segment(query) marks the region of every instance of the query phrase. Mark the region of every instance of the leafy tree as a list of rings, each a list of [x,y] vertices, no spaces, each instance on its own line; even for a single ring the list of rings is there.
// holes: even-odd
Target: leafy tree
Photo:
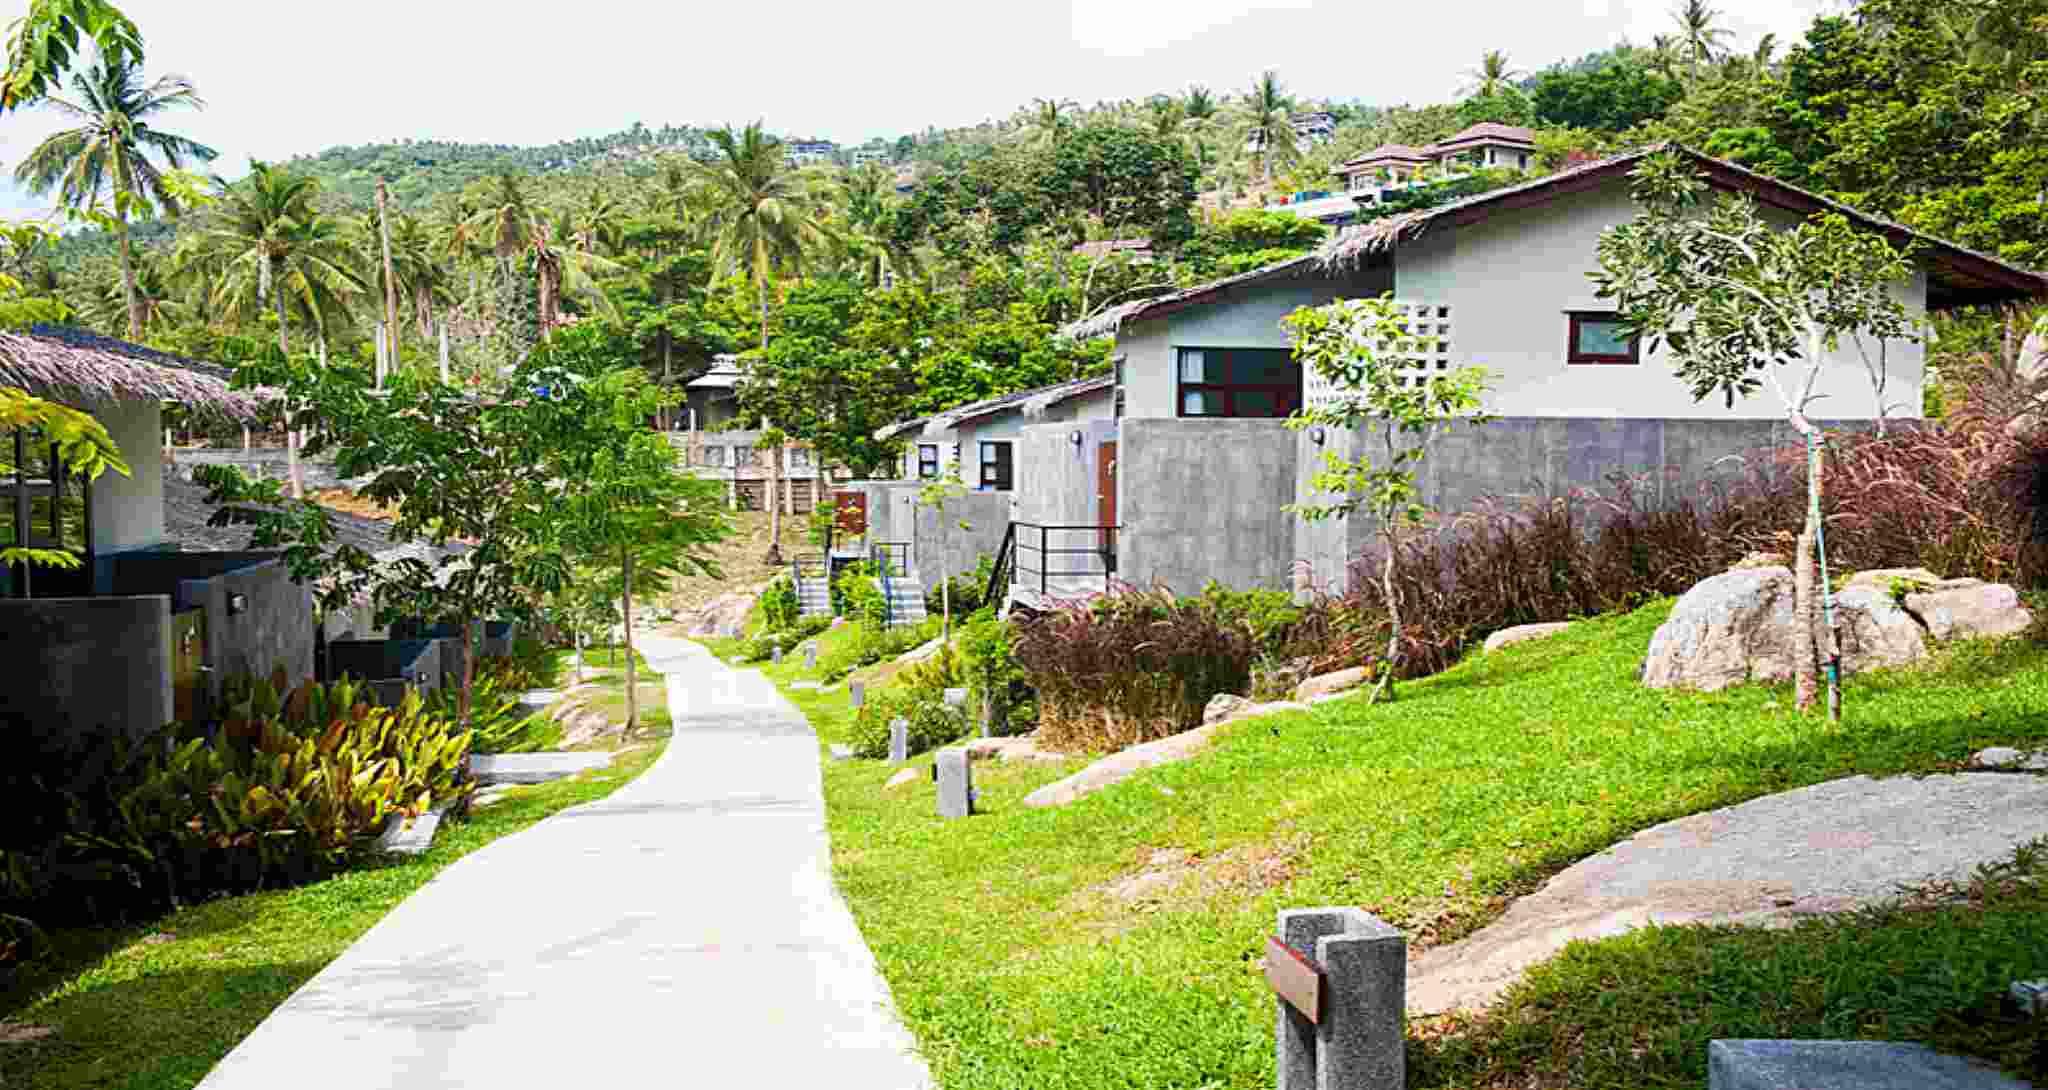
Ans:
[[[99,421],[82,411],[29,395],[22,389],[0,386],[0,428],[12,432],[35,432],[58,449],[63,462],[69,470],[94,480],[110,469],[127,477],[131,472],[114,441]],[[8,546],[0,548],[0,568],[11,568],[17,564],[76,569],[82,562],[70,550]]]
[[[565,551],[608,567],[617,576],[626,646],[627,730],[638,726],[638,701],[633,625],[634,594],[677,573],[718,574],[707,549],[730,533],[721,484],[677,471],[675,446],[643,424],[671,397],[631,363],[631,344],[594,323],[583,323],[552,336],[528,368],[527,378],[563,395],[535,401],[532,421],[548,475],[564,483],[553,512]]]
[[[767,345],[769,284],[778,273],[801,274],[809,249],[827,240],[822,197],[812,181],[790,167],[779,142],[766,135],[757,121],[737,133],[729,128],[709,133],[719,158],[698,168],[710,202],[708,226],[714,240],[711,256],[718,270],[743,270],[753,282],[757,297],[762,347]]]
[[[916,498],[917,506],[933,510],[937,516],[940,531],[939,552],[941,557],[942,645],[950,644],[951,618],[950,585],[952,577],[950,568],[944,561],[952,527],[946,520],[946,505],[967,496],[969,490],[959,474],[957,464],[945,475],[931,481],[920,489]],[[972,529],[963,519],[957,525],[963,531]]]
[[[1684,88],[1676,79],[1659,74],[1631,55],[1617,57],[1589,69],[1554,67],[1535,76],[1529,93],[1535,116],[1543,125],[1618,132],[1659,117],[1684,96]]]
[[[1288,421],[1290,428],[1322,427],[1361,436],[1356,458],[1326,452],[1323,468],[1310,479],[1315,492],[1339,498],[1328,505],[1290,505],[1289,510],[1311,521],[1347,517],[1362,509],[1376,520],[1383,542],[1381,590],[1388,613],[1389,643],[1371,699],[1392,698],[1392,685],[1402,657],[1402,614],[1394,570],[1401,532],[1422,522],[1428,512],[1415,475],[1437,437],[1456,425],[1484,422],[1480,409],[1490,376],[1483,367],[1466,367],[1419,382],[1408,376],[1404,358],[1433,344],[1434,339],[1410,335],[1405,311],[1389,297],[1341,300],[1319,307],[1302,307],[1285,319],[1297,358],[1344,393],[1337,400],[1300,411]]]
[[[131,62],[124,52],[119,60],[105,59],[72,76],[76,101],[47,95],[39,101],[78,124],[47,137],[16,169],[16,180],[38,195],[56,191],[60,201],[77,215],[97,213],[102,197],[111,199],[110,223],[117,234],[128,308],[128,338],[141,339],[143,319],[135,287],[135,265],[128,221],[160,209],[175,214],[180,209],[179,190],[150,157],[159,156],[175,171],[188,161],[209,162],[217,155],[212,148],[153,127],[150,119],[172,108],[203,106],[192,85],[181,77],[166,77],[145,85],[137,57]]]
[[[1074,132],[1054,150],[1042,176],[1043,204],[1059,210],[1070,225],[1060,241],[1069,245],[1091,235],[1112,239],[1133,237],[1143,232],[1157,249],[1173,247],[1194,232],[1190,211],[1195,199],[1196,170],[1177,141],[1164,140],[1143,132],[1110,124],[1091,124]],[[1086,313],[1094,272],[1106,255],[1095,256],[1080,291],[1080,309]]]
[[[139,64],[143,50],[142,38],[136,25],[106,0],[31,0],[27,13],[9,27],[5,73],[0,76],[0,114],[40,100],[61,83],[75,57],[79,56],[82,40],[93,44],[103,65],[115,68]]]
[[[1809,448],[1809,507],[1795,558],[1797,585],[1795,640],[1798,704],[1807,709],[1816,697],[1821,658],[1827,658],[1831,715],[1840,716],[1839,653],[1833,632],[1822,630],[1816,608],[1814,553],[1822,529],[1823,457],[1821,430],[1807,417],[1827,354],[1845,339],[1884,341],[1910,337],[1913,323],[1892,287],[1911,273],[1906,257],[1882,237],[1857,230],[1840,213],[1821,214],[1787,231],[1773,228],[1750,198],[1728,194],[1706,207],[1707,184],[1688,162],[1670,153],[1646,159],[1633,175],[1633,194],[1645,211],[1634,220],[1604,233],[1599,244],[1600,271],[1593,275],[1600,297],[1613,298],[1649,351],[1668,345],[1678,375],[1690,385],[1697,400],[1719,392],[1729,406],[1767,386]]]
[[[1534,108],[1528,96],[1513,84],[1504,84],[1491,93],[1476,94],[1461,101],[1456,107],[1456,117],[1460,128],[1485,123],[1524,126],[1531,124],[1535,117]]]
[[[423,370],[400,369],[378,393],[361,367],[323,366],[304,356],[250,363],[237,370],[237,385],[267,385],[280,390],[290,427],[313,427],[308,453],[332,452],[336,474],[369,479],[357,494],[393,512],[390,540],[431,544],[444,552],[433,562],[411,557],[379,569],[358,547],[336,545],[328,510],[311,501],[286,499],[277,480],[250,480],[233,466],[202,467],[198,474],[209,486],[208,502],[224,505],[211,518],[214,525],[249,524],[256,548],[282,547],[295,580],[315,583],[323,606],[333,609],[367,595],[376,603],[379,622],[450,619],[461,626],[465,651],[459,707],[466,722],[473,692],[476,623],[490,618],[529,616],[541,600],[564,587],[570,570],[558,537],[566,483],[541,470],[552,455],[547,443],[564,441],[539,391],[546,377],[528,367],[499,396],[479,396]]]

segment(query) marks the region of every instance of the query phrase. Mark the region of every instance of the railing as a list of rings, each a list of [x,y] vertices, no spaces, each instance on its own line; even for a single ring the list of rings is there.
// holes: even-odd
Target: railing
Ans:
[[[889,574],[908,575],[910,570],[910,542],[874,542],[871,546],[870,557],[880,574],[885,576]]]
[[[983,599],[983,604],[1002,609],[1008,596],[1008,589],[1015,575],[1017,524],[1013,522],[1007,526],[1004,538],[995,555],[993,566]]]
[[[1012,522],[1007,540],[1011,540],[1013,584],[1047,597],[1071,597],[1093,592],[1098,581],[1105,594],[1117,571],[1118,526],[1082,525],[1054,526]]]
[[[891,627],[896,623],[894,598],[891,586],[891,575],[892,561],[890,551],[892,545],[902,546],[902,543],[875,543],[871,549],[871,560],[875,570],[884,605],[884,627]]]

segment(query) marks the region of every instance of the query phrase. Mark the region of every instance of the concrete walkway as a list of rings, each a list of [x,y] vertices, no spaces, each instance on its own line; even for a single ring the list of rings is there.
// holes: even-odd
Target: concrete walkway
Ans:
[[[484,1088],[827,1086],[849,1090],[914,1090],[931,1084],[846,907],[830,883],[816,740],[805,720],[758,674],[733,671],[692,642],[644,636],[643,652],[666,680],[676,734],[656,766],[606,800],[557,815],[461,860],[401,905],[279,1008],[200,1085],[206,1090]]]

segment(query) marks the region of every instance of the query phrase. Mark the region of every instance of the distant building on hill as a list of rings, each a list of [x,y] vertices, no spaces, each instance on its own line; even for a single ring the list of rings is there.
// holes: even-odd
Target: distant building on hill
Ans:
[[[833,161],[838,150],[837,145],[830,141],[799,141],[788,144],[788,159],[798,166]]]
[[[851,154],[852,164],[857,167],[873,163],[885,165],[892,162],[894,157],[892,149],[884,144],[879,146],[870,146],[854,149]]]

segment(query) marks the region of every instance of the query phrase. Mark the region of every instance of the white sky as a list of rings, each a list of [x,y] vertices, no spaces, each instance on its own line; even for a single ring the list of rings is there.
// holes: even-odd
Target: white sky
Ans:
[[[193,78],[209,108],[165,123],[223,152],[217,170],[238,177],[250,156],[276,159],[336,146],[410,137],[527,145],[614,131],[635,122],[714,124],[764,119],[772,131],[851,142],[1002,117],[1034,98],[1122,99],[1204,83],[1220,91],[1240,91],[1263,68],[1274,67],[1293,93],[1387,105],[1448,100],[1485,49],[1505,49],[1517,68],[1532,70],[1628,39],[1640,43],[1670,28],[1672,0],[1431,0],[1377,4],[1349,0],[1045,0],[999,5],[910,0],[871,5],[829,0],[730,3],[591,0],[544,6],[523,0],[360,0],[340,7],[295,0],[121,0],[145,34],[149,71]],[[1739,48],[1774,30],[1785,43],[1801,36],[1817,9],[1838,10],[1846,0],[1717,0]],[[8,171],[56,123],[33,111],[0,119],[0,167]],[[36,203],[0,186],[0,212],[19,215]]]

